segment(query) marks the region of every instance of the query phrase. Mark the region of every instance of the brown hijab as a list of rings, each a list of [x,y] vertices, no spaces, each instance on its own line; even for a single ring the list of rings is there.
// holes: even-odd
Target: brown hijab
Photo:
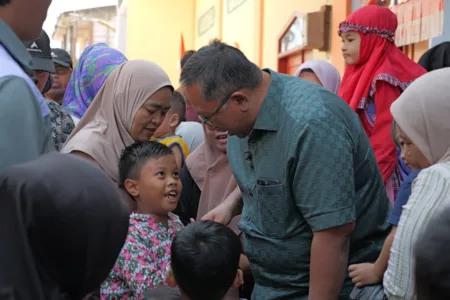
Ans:
[[[99,165],[111,179],[117,183],[119,179],[117,166],[122,150],[134,142],[130,134],[132,124],[135,114],[141,107],[155,92],[164,87],[169,87],[173,89],[169,78],[163,69],[153,62],[142,60],[136,60],[123,63],[110,74],[79,123],[69,137],[61,152],[66,153],[77,151],[85,153],[94,158]]]
[[[214,148],[209,142],[206,136],[204,142],[192,153],[186,158],[186,165],[193,179],[201,191],[197,219],[201,219],[204,215],[224,201],[237,187],[237,183],[234,177],[226,154]],[[235,233],[239,234],[240,232],[237,226],[241,216],[234,217],[229,226]]]

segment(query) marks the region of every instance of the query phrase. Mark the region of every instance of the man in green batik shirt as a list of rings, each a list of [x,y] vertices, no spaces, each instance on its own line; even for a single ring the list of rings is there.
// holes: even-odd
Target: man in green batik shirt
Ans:
[[[181,83],[187,96],[204,122],[229,132],[228,149],[229,162],[244,197],[239,201],[228,201],[210,212],[206,217],[226,223],[235,215],[242,212],[242,218],[239,226],[243,233],[245,252],[249,259],[255,283],[252,299],[298,299],[323,300],[348,299],[352,286],[347,270],[349,264],[376,260],[389,229],[385,222],[389,211],[389,203],[370,143],[361,126],[357,115],[336,95],[315,84],[267,69],[261,70],[247,59],[239,50],[218,41],[202,48],[189,59],[181,73]]]

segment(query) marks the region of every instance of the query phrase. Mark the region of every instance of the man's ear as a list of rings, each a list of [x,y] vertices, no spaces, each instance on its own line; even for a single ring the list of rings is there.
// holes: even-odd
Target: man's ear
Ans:
[[[139,197],[139,184],[137,181],[130,179],[126,179],[124,183],[125,188],[129,194],[133,196],[134,197]]]
[[[229,101],[239,106],[239,109],[243,112],[247,112],[249,109],[249,100],[246,94],[240,91],[237,91],[230,96],[230,100]]]
[[[169,122],[169,126],[172,128],[176,128],[180,122],[180,118],[178,114],[176,113],[174,113],[170,118]]]
[[[170,267],[167,273],[166,279],[166,283],[167,283],[169,287],[173,288],[177,286],[177,283],[174,276],[173,272],[171,268]]]
[[[233,288],[237,289],[238,288],[242,285],[244,284],[243,275],[243,274],[242,270],[238,269],[237,272],[236,277],[232,285],[232,289]]]

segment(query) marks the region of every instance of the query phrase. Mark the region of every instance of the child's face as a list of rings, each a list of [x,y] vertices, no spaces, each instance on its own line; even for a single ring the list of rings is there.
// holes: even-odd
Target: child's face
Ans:
[[[358,32],[354,32],[350,31],[352,32],[345,32],[341,34],[342,44],[341,50],[346,64],[348,66],[354,65],[358,63],[360,58],[360,48],[361,40],[360,36]]]
[[[140,174],[140,178],[136,183],[136,189],[138,193],[136,197],[139,212],[144,213],[166,216],[168,212],[175,210],[181,192],[182,186],[179,176],[179,170],[174,155],[167,155],[154,159],[150,159],[146,161],[141,170]]]
[[[219,129],[218,128],[208,124],[203,124],[203,126],[207,140],[215,149],[223,153],[227,153],[227,145],[228,133]]]
[[[396,135],[397,133],[396,139],[401,148],[401,157],[405,162],[410,169],[413,170],[423,169],[429,167],[430,164],[423,154],[419,149],[409,138],[402,130],[397,124],[396,129]]]

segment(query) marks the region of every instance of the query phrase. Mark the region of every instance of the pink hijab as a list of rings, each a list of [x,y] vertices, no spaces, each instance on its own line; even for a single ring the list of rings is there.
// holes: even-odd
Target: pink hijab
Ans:
[[[320,81],[322,83],[323,87],[336,94],[337,94],[339,87],[340,87],[341,79],[339,71],[331,64],[325,61],[321,60],[309,60],[301,65],[293,75],[298,78],[302,70],[307,69],[311,69]]]
[[[201,219],[204,215],[224,201],[237,187],[237,183],[232,173],[231,167],[229,164],[227,154],[215,149],[209,142],[206,136],[204,142],[192,153],[186,158],[186,165],[193,179],[201,191],[197,219]],[[240,219],[240,216],[233,218],[229,226],[235,233],[240,234],[237,225]]]

